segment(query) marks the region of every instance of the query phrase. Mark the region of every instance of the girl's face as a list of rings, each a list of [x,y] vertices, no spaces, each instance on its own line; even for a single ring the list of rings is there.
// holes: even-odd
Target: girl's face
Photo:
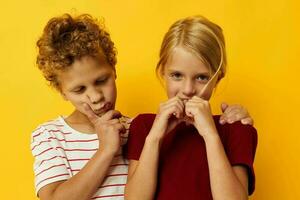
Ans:
[[[206,100],[209,100],[217,81],[217,79],[212,80],[203,92],[202,90],[213,74],[211,74],[209,69],[197,56],[181,47],[176,47],[165,65],[163,74],[166,86],[167,94],[169,99],[176,96],[183,100],[188,100],[194,96],[197,96]]]
[[[112,67],[104,61],[89,56],[85,56],[79,60],[77,60],[71,65],[69,69],[58,74],[58,80],[59,78],[61,92],[65,99],[70,101],[77,110],[83,113],[83,104],[86,102],[97,115],[102,115],[110,109],[114,109],[116,98],[116,94],[115,73]]]

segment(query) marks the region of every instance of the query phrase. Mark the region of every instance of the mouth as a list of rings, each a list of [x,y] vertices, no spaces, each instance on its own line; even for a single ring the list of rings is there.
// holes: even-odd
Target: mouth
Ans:
[[[103,104],[100,108],[94,109],[93,110],[95,114],[99,116],[105,113],[112,108],[112,104],[109,102],[107,102]]]

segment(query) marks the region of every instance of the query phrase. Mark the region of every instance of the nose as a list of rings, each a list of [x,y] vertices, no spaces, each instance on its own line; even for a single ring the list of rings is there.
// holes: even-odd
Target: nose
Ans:
[[[192,80],[185,80],[182,87],[182,94],[186,97],[190,98],[194,96],[196,94],[196,90],[194,81]]]
[[[96,89],[91,89],[87,94],[88,98],[92,104],[96,104],[102,101],[104,97],[102,91],[100,91]]]

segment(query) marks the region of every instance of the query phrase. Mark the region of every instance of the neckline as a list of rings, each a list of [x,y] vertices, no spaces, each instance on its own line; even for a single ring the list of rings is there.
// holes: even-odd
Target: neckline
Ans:
[[[95,133],[81,132],[73,128],[66,122],[65,117],[66,116],[59,116],[59,121],[68,129],[72,132],[77,134],[84,135],[89,135],[93,136],[98,134]]]

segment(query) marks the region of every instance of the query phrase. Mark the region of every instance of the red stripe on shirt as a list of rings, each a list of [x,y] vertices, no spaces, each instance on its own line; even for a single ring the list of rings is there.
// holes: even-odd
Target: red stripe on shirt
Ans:
[[[44,172],[45,172],[51,169],[56,167],[65,166],[65,164],[60,164],[58,165],[54,165],[48,168],[43,170],[37,174],[35,175],[38,176]]]
[[[63,134],[72,134],[72,132],[63,132],[60,130],[47,130],[50,132],[55,132],[53,133],[59,132]]]
[[[40,132],[32,136],[34,138],[42,134],[43,132],[44,131]]]
[[[43,143],[46,142],[50,142],[50,140],[44,140],[46,141],[42,141],[38,144],[34,146],[31,150],[32,151],[38,146]]]
[[[47,180],[61,176],[70,175],[67,173],[63,174],[61,174],[50,177],[47,178],[42,180],[36,184],[38,188],[38,185]]]
[[[47,159],[42,160],[39,166],[42,165],[43,162],[51,160],[58,157],[65,159],[68,159],[66,157],[60,156],[54,156],[54,157]]]
[[[106,176],[105,178],[109,177],[118,176],[127,176],[129,174],[127,173],[123,174],[111,174]]]
[[[72,132],[63,132],[60,130],[47,130],[50,132],[48,133],[53,132],[54,133],[59,132],[63,134],[72,134]],[[32,136],[34,138],[42,134],[43,133],[45,132],[43,131],[40,132]]]
[[[33,155],[36,157],[54,148],[51,148],[53,147],[49,148],[43,151],[36,155]]]
[[[62,147],[56,147],[56,149],[61,149],[65,151],[97,151],[98,149],[99,148],[91,149],[65,149]]]
[[[67,142],[71,142],[69,143],[74,142],[87,142],[98,141],[97,137],[96,139],[84,140],[72,140],[58,139],[54,137],[50,137],[47,139],[52,139],[57,140],[61,142],[62,141]]]

